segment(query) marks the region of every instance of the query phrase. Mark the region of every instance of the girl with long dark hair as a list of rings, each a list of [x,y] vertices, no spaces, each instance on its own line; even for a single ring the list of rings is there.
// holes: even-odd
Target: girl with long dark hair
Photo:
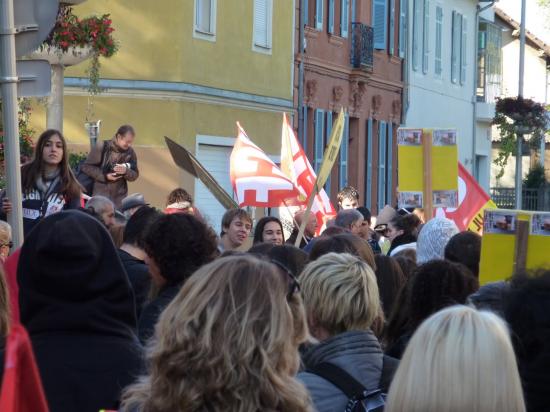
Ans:
[[[48,129],[41,134],[36,145],[33,160],[21,167],[23,220],[25,235],[43,218],[65,209],[72,209],[80,207],[81,188],[69,165],[66,141],[61,132],[53,129]],[[2,212],[9,213],[12,209],[12,204],[10,199],[4,197],[2,203]]]

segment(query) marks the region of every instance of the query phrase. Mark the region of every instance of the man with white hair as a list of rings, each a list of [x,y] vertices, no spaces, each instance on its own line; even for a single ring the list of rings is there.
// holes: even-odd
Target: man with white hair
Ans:
[[[362,229],[364,218],[361,212],[355,209],[344,209],[339,211],[334,221],[334,225],[345,229],[358,236]]]
[[[114,205],[112,201],[106,197],[99,195],[90,198],[87,202],[85,208],[92,212],[108,229],[115,224],[115,210]]]

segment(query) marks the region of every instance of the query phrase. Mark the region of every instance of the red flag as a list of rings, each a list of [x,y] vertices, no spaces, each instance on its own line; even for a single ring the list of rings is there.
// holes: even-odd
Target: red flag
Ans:
[[[461,231],[469,230],[481,233],[483,226],[482,220],[483,218],[483,210],[488,207],[496,207],[486,192],[481,188],[477,182],[464,167],[459,161],[458,168],[458,191],[459,196],[457,208],[438,208],[434,210],[434,216],[446,217],[454,221]]]
[[[239,134],[230,157],[230,176],[233,189],[236,194],[239,206],[278,207],[287,202],[294,204],[303,202],[303,200],[298,200],[300,193],[289,178],[285,176],[270,158],[257,146],[249,139],[239,123],[237,123]]]
[[[48,412],[48,408],[37,366],[35,361],[29,336],[23,326],[19,324],[14,324],[7,339],[3,378],[0,396],[0,411],[21,412]]]
[[[291,180],[300,191],[304,198],[308,198],[313,189],[317,177],[307,157],[284,113],[282,135],[281,158],[281,169]],[[318,224],[318,232],[320,233],[327,220],[336,215],[336,211],[331,202],[324,189],[322,189],[316,196],[312,207],[312,211],[316,216]]]

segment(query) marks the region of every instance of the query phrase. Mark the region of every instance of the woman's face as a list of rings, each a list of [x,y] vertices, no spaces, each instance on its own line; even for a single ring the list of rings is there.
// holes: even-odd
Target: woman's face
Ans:
[[[123,135],[117,135],[117,139],[116,139],[118,147],[123,150],[126,150],[132,146],[135,136],[132,132],[128,132]]]
[[[263,242],[270,243],[277,245],[282,245],[283,241],[283,233],[280,226],[277,222],[272,221],[267,223],[263,228],[262,237]]]
[[[55,134],[46,140],[42,153],[42,161],[46,164],[52,166],[58,166],[61,162],[63,158],[63,143],[59,135]]]
[[[403,234],[404,233],[403,230],[399,230],[395,228],[395,227],[392,223],[388,223],[387,229],[386,230],[384,234],[390,241],[392,241],[398,236]]]

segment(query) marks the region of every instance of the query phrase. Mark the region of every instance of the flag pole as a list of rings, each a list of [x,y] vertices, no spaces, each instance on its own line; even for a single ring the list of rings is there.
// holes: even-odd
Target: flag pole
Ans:
[[[304,236],[305,228],[309,220],[309,218],[314,199],[318,192],[317,184],[315,184],[312,192],[309,197],[307,207],[305,211],[300,225],[299,232],[294,245],[295,247],[299,247],[301,240]]]

